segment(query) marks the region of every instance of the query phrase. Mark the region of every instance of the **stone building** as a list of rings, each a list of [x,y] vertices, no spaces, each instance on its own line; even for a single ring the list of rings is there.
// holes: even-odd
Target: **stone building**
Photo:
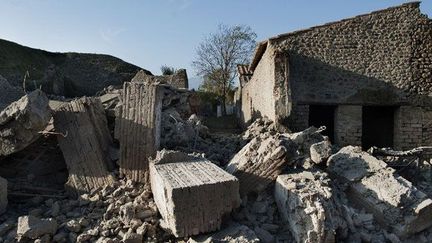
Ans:
[[[420,2],[412,2],[398,6],[318,26],[273,37],[258,44],[252,61],[247,70],[239,67],[241,84],[239,89],[240,117],[245,124],[260,116],[266,116],[296,132],[312,125],[326,125],[327,134],[334,143],[341,145],[362,145],[365,149],[373,145],[403,149],[432,144],[432,73],[432,20],[420,12]]]
[[[186,69],[177,69],[174,74],[170,75],[166,75],[156,76],[151,75],[142,70],[138,72],[132,80],[132,82],[143,82],[154,83],[158,82],[159,83],[168,84],[176,88],[181,89],[188,89],[188,78],[187,74]]]

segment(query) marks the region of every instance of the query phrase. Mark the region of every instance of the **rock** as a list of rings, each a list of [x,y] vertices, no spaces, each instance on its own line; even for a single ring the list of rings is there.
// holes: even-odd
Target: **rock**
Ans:
[[[163,219],[164,226],[176,237],[184,237],[216,230],[221,226],[222,216],[240,205],[240,199],[238,190],[238,180],[233,176],[227,173],[209,161],[203,158],[179,152],[169,152],[163,150],[158,152],[155,160],[150,164],[151,186],[155,202]]]
[[[226,171],[239,179],[240,183],[240,194],[243,196],[253,191],[255,192],[259,192],[265,189],[282,171],[285,166],[290,164],[292,158],[296,155],[297,145],[290,140],[286,139],[279,135],[275,135],[264,138],[256,137],[240,150],[232,159],[226,167]]]
[[[54,202],[51,208],[51,216],[54,217],[58,216],[60,212],[60,206],[59,202],[55,202],[55,204]]]
[[[345,222],[339,215],[338,208],[333,198],[332,190],[329,184],[330,180],[327,174],[317,171],[314,172],[305,171],[283,175],[280,175],[277,179],[275,187],[275,199],[280,213],[283,219],[289,222],[290,230],[297,242],[335,242],[336,230],[339,228],[346,228]]]
[[[142,243],[143,239],[143,236],[139,234],[131,232],[128,231],[128,232],[124,234],[122,241],[125,243]]]
[[[238,243],[256,243],[260,242],[255,232],[246,226],[235,223],[231,223],[228,227],[210,235],[206,235],[193,237],[188,240],[188,243],[215,243],[219,242]]]
[[[81,230],[81,226],[79,222],[77,220],[73,219],[69,221],[68,221],[65,226],[66,229],[72,232],[79,233]]]
[[[343,182],[348,184],[347,196],[358,205],[362,205],[368,212],[372,213],[378,222],[385,227],[391,227],[398,236],[402,237],[422,231],[432,225],[432,199],[428,198],[426,194],[414,187],[411,182],[396,174],[394,169],[387,167],[386,163],[362,151],[360,147],[346,146],[328,159],[328,171],[338,178]]]
[[[67,242],[68,234],[64,232],[59,232],[61,233],[57,233],[55,236],[54,234],[53,241],[56,242],[60,243]]]
[[[51,243],[51,239],[50,235],[46,235],[48,234],[45,235],[38,239],[33,242],[35,243]]]
[[[268,231],[263,229],[259,227],[255,227],[254,230],[261,242],[266,243],[273,243],[275,240],[272,234],[271,235]]]
[[[7,180],[1,177],[0,178],[0,215],[5,212],[7,207],[8,201],[7,194],[8,196],[7,189],[8,184]]]
[[[328,158],[332,155],[332,147],[330,141],[326,140],[318,143],[316,143],[311,145],[310,150],[310,156],[312,161],[317,164],[324,163],[325,163]]]
[[[119,216],[120,214],[120,219],[123,223],[124,225],[129,226],[130,226],[131,222],[135,217],[136,213],[136,209],[133,203],[131,202],[130,202],[123,205],[120,208]]]
[[[36,239],[46,234],[53,235],[56,233],[57,229],[57,222],[53,219],[40,219],[36,217],[32,216],[22,216],[18,218],[17,236],[20,238],[25,237],[23,238]]]
[[[19,99],[19,100],[12,103],[0,112],[0,155],[6,156],[19,151],[25,148],[32,143],[38,138],[40,137],[40,131],[44,130],[51,118],[51,112],[48,103],[48,98],[41,90],[36,90]]]

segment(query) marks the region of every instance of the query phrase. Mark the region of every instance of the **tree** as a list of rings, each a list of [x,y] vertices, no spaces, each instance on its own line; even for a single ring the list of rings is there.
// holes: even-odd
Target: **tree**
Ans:
[[[228,91],[233,88],[233,82],[237,75],[236,68],[237,64],[242,64],[249,63],[251,56],[256,44],[256,34],[250,27],[241,25],[231,26],[219,25],[217,32],[211,34],[200,43],[196,50],[196,57],[192,64],[195,68],[198,75],[204,77],[204,81],[202,85],[203,90],[205,88],[221,96],[222,102],[222,113],[226,115],[226,99]]]
[[[170,75],[174,74],[176,70],[174,69],[176,68],[165,65],[162,65],[161,68],[162,75]]]

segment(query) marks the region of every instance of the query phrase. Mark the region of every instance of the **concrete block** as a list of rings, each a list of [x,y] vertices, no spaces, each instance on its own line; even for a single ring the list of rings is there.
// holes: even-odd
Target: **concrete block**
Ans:
[[[345,228],[345,222],[339,215],[337,208],[334,201],[331,187],[329,185],[330,180],[325,172],[314,172],[304,171],[300,172],[278,176],[275,186],[275,200],[282,218],[287,221],[291,232],[297,242],[335,242],[336,230],[340,227]]]
[[[395,170],[387,166],[385,162],[379,160],[367,153],[362,151],[360,147],[347,146],[343,148],[337,153],[331,156],[328,161],[328,171],[341,180],[348,183],[347,196],[353,202],[373,214],[375,218],[381,225],[391,227],[397,235],[401,237],[418,232],[432,226],[432,200],[425,194],[412,185],[412,183],[395,173]]]
[[[155,202],[163,219],[163,223],[161,225],[177,237],[184,237],[217,230],[220,228],[222,216],[240,205],[239,189],[239,182],[236,178],[204,158],[192,156],[179,152],[163,150],[157,154],[156,158],[150,165],[150,174],[151,186]]]
[[[0,178],[0,215],[6,211],[7,203],[8,205],[7,192],[7,180],[1,177]]]
[[[331,143],[327,140],[311,145],[310,150],[310,155],[311,159],[314,163],[319,164],[325,162],[331,156],[332,152],[332,148]]]
[[[123,88],[121,98],[121,108],[116,118],[116,122],[115,135],[118,139],[120,144],[120,173],[130,180],[141,182],[148,182],[149,173],[148,172],[149,157],[154,157],[159,146],[160,142],[161,117],[163,92],[160,86],[153,84],[138,82],[125,82]]]

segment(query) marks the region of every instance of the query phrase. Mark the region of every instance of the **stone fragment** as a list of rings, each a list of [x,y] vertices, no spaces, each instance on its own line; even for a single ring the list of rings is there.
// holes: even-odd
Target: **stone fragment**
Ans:
[[[209,235],[197,236],[193,237],[188,240],[188,243],[215,243],[219,242],[238,243],[240,242],[245,243],[256,243],[260,242],[260,241],[254,231],[247,227],[247,226],[235,223],[232,223],[226,228],[215,233]]]
[[[121,106],[116,117],[116,126],[115,135],[118,139],[120,144],[120,173],[128,179],[140,182],[148,182],[148,158],[155,155],[160,143],[160,139],[162,98],[163,94],[160,86],[153,84],[138,82],[125,82],[123,88],[121,100]]]
[[[69,193],[76,196],[84,193],[88,193],[95,189],[104,187],[104,186],[113,184],[115,180],[108,170],[112,167],[112,162],[109,156],[109,150],[112,145],[112,141],[102,105],[97,98],[89,98],[85,97],[73,101],[63,106],[54,113],[54,126],[57,132],[64,134],[67,136],[58,135],[57,138],[68,168],[69,176],[66,186]]]
[[[360,205],[375,216],[374,217],[381,225],[393,228],[394,232],[400,237],[419,232],[431,226],[432,224],[432,200],[425,194],[412,185],[412,183],[395,173],[394,169],[387,167],[386,163],[362,151],[360,147],[346,146],[328,159],[328,171],[344,182],[348,183],[347,195],[355,204]]]
[[[332,198],[332,190],[329,184],[330,180],[326,174],[321,172],[314,172],[304,171],[285,175],[280,175],[277,179],[275,187],[275,199],[281,215],[289,224],[292,234],[297,242],[335,242],[335,235],[338,227],[346,227],[343,220],[339,216],[336,205]]]
[[[1,177],[0,178],[0,215],[6,211],[7,203],[8,205],[7,192],[7,187],[8,183],[7,180]]]
[[[317,164],[324,163],[332,154],[332,147],[330,141],[326,140],[325,141],[319,142],[311,145],[310,150],[310,156],[312,161]]]
[[[297,145],[290,140],[286,139],[279,135],[275,135],[264,138],[256,137],[253,139],[238,152],[232,159],[226,167],[226,171],[239,179],[240,183],[240,194],[243,196],[253,191],[258,192],[264,190],[270,183],[274,181],[284,168],[296,154]]]
[[[20,238],[25,237],[23,238],[36,239],[46,234],[53,235],[56,233],[57,229],[57,223],[54,219],[48,218],[50,219],[40,219],[36,217],[32,216],[22,216],[18,218],[17,235]]]
[[[0,155],[5,156],[19,151],[25,148],[40,137],[40,131],[44,130],[51,118],[51,111],[48,104],[48,98],[41,90],[35,90],[12,103],[0,112]]]
[[[163,219],[163,224],[175,237],[184,237],[216,230],[220,228],[222,216],[240,205],[239,188],[239,183],[237,179],[209,161],[201,157],[193,156],[178,152],[162,150],[157,155],[155,160],[150,164],[151,186],[155,202]]]

